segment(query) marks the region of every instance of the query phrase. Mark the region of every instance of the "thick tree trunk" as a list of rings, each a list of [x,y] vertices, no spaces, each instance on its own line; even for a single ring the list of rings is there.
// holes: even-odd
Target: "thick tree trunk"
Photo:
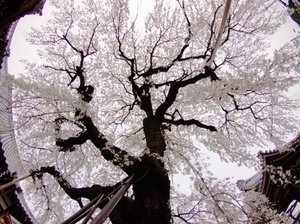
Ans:
[[[156,153],[160,156],[163,156],[166,146],[165,140],[163,135],[163,131],[161,128],[161,122],[157,121],[159,119],[149,118],[145,118],[143,122],[143,123],[144,132],[146,140],[146,144],[151,154]]]
[[[166,148],[166,145],[160,123],[153,119],[146,118],[144,121],[144,133],[145,133],[147,148],[151,151],[140,158],[142,161],[136,162],[132,171],[135,175],[135,179],[132,184],[133,188],[133,195],[132,199],[125,197],[123,198],[113,211],[109,217],[113,224],[169,224],[171,219],[171,213],[169,204],[170,194],[170,183],[167,171],[164,167],[164,163],[160,160]]]
[[[110,219],[113,224],[166,224],[170,223],[171,217],[171,213],[169,204],[170,194],[170,183],[167,171],[161,158],[163,157],[166,145],[161,124],[158,120],[163,119],[145,118],[143,123],[144,125],[144,132],[148,150],[140,159],[130,156],[126,157],[135,164],[122,167],[123,171],[130,175],[134,174],[135,178],[132,183],[133,191],[133,197],[123,197],[109,216]],[[87,127],[87,131],[76,137],[72,137],[68,139],[57,141],[57,145],[63,148],[77,144],[81,144],[90,139],[96,147],[100,149],[102,156],[109,161],[119,164],[124,160],[117,161],[113,161],[115,153],[121,158],[125,157],[126,152],[114,146],[110,146],[107,150],[107,141],[94,125],[90,117],[85,116],[81,119],[83,124]],[[83,197],[92,200],[102,192],[105,196],[109,195],[121,182],[112,187],[103,187],[99,185],[95,185],[89,188],[73,188],[61,175],[54,167],[46,167],[37,172],[45,173],[46,172],[50,174],[57,180],[68,195],[76,201]],[[109,200],[105,200],[98,207],[102,209]]]
[[[114,224],[123,224],[126,219],[128,223],[137,224],[169,224],[171,219],[171,213],[169,205],[170,193],[170,183],[168,174],[164,167],[164,164],[159,157],[163,156],[166,146],[166,144],[160,127],[160,123],[153,119],[146,118],[144,121],[144,131],[146,139],[146,144],[151,153],[147,153],[141,158],[141,162],[135,166],[135,175],[136,179],[133,184],[133,190],[134,196],[132,205],[129,207],[122,207],[122,204],[118,205],[116,209],[120,211],[126,211],[125,217],[119,216],[119,220],[109,217]],[[118,211],[114,211],[115,214]]]
[[[160,123],[152,119],[147,118],[143,121],[147,147],[150,151],[150,154],[146,154],[141,158],[142,160],[136,168],[135,173],[138,178],[136,180],[133,184],[134,197],[134,201],[132,206],[127,213],[131,218],[131,223],[142,224],[166,224],[170,223],[171,215],[169,204],[170,192],[170,183],[168,175],[163,163],[158,156],[163,156],[166,146]]]
[[[134,196],[135,198],[133,211],[135,222],[133,223],[148,224],[154,224],[152,223],[161,224],[170,223],[171,214],[169,206],[170,188],[170,183],[167,172],[161,164],[159,160],[147,155],[142,158],[143,161],[141,165],[143,166],[140,169],[140,176],[142,173],[141,179],[136,181],[133,185]]]
[[[111,214],[110,219],[113,224],[166,224],[170,223],[171,217],[171,213],[169,205],[170,191],[170,183],[168,175],[161,162],[156,158],[146,155],[142,157],[142,161],[136,168],[135,176],[139,177],[133,182],[133,190],[134,196],[130,203],[128,198],[124,197]]]
[[[113,211],[109,217],[113,224],[166,224],[170,223],[171,217],[171,213],[169,205],[170,191],[170,181],[167,172],[162,165],[161,161],[148,155],[142,156],[142,161],[136,168],[135,176],[138,178],[133,181],[133,191],[134,195],[132,199],[125,197],[123,198]]]

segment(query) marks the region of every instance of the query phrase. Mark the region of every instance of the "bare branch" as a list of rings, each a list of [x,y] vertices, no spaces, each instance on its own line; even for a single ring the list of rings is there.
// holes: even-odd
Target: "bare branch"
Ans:
[[[155,116],[162,121],[164,116],[164,115],[171,105],[175,102],[179,89],[194,83],[198,82],[198,81],[208,77],[211,77],[211,73],[206,70],[205,73],[200,73],[197,75],[189,79],[183,81],[175,82],[171,82],[170,84],[170,88],[166,98],[164,102],[160,104],[160,106],[156,109]]]
[[[192,125],[196,125],[198,127],[206,129],[212,131],[210,132],[214,132],[218,130],[213,126],[206,125],[195,119],[183,120],[185,119],[174,120],[168,119],[164,119],[164,122],[178,126],[181,125],[188,126]]]
[[[96,184],[91,187],[77,188],[72,186],[63,176],[58,170],[56,170],[54,166],[48,166],[46,167],[42,167],[38,170],[31,171],[31,174],[34,180],[37,179],[42,179],[44,174],[47,173],[51,175],[57,182],[60,186],[66,193],[71,198],[77,201],[78,201],[82,198],[86,198],[90,200],[94,199],[96,197],[100,194],[104,194],[104,196],[111,194],[114,190],[120,186],[120,183],[117,184],[113,186],[109,186],[105,187]],[[104,201],[99,207],[103,207],[107,202],[108,201]]]

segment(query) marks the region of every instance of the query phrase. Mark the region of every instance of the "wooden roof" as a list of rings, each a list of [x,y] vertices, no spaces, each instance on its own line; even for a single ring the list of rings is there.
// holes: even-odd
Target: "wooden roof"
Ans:
[[[0,70],[2,67],[3,58],[9,54],[8,51],[7,47],[8,41],[8,36],[12,23],[16,21],[20,18],[26,15],[31,14],[39,14],[41,15],[42,10],[46,0],[1,0],[0,3]]]
[[[293,180],[300,180],[300,134],[297,137],[287,144],[282,147],[275,150],[262,152],[261,150],[258,154],[258,157],[261,161],[262,169],[259,173],[250,178],[246,180],[242,180],[238,181],[238,185],[239,189],[247,191],[255,188],[257,190],[267,196],[267,197],[271,203],[273,208],[277,210],[279,213],[286,210],[291,202],[295,199],[295,200],[300,201],[300,184],[298,184]],[[281,177],[281,175],[286,173],[287,171],[291,173],[292,181],[287,178]]]
[[[45,0],[2,0],[0,3],[0,68],[1,74],[7,74],[7,68],[6,61],[9,54],[9,46],[11,37],[12,37],[15,25],[17,24],[13,22],[28,14],[32,14],[41,13]],[[1,129],[4,125],[5,132],[0,130],[0,185],[4,184],[13,180],[20,169],[20,162],[17,154],[18,154],[15,143],[14,134],[11,128],[11,114],[9,109],[9,105],[5,105],[10,99],[10,89],[1,87],[0,92],[0,113]],[[21,188],[16,185],[12,186],[0,191],[0,206],[5,208],[3,209],[9,213],[22,224],[28,224],[33,223],[33,217],[23,197]],[[2,64],[3,60],[5,63]]]
[[[24,224],[31,224],[33,223],[30,217],[25,210],[23,206],[18,197],[18,194],[22,192],[20,188],[18,186],[14,185],[14,186],[9,187],[1,191],[0,190],[0,195],[6,195],[9,199],[11,203],[11,204],[7,209],[6,211],[21,223]],[[6,162],[6,158],[5,158],[3,149],[1,141],[0,142],[0,185],[7,183],[13,180],[14,178],[14,173],[11,173]]]
[[[41,15],[42,10],[45,3],[45,0],[2,0],[0,4],[0,28],[1,28],[10,24],[16,20],[26,15],[31,14],[39,14]]]
[[[263,177],[261,188],[261,192],[269,198],[270,202],[274,203],[273,207],[279,212],[285,211],[293,199],[299,200],[300,192],[299,192],[300,186],[294,183],[286,182],[279,180],[280,178],[272,173],[265,171]],[[296,179],[300,180],[300,172],[299,174],[300,166],[300,136],[298,136],[284,147],[286,148],[282,150],[275,150],[271,152],[260,152],[259,156],[262,162],[263,169],[265,169],[269,166],[272,166],[276,168],[280,168],[279,173],[281,169],[285,172],[289,170]],[[274,179],[279,179],[275,184]],[[272,174],[274,176],[271,178]]]

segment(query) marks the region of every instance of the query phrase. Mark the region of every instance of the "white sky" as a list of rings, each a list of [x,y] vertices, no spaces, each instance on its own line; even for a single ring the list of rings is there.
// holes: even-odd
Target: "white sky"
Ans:
[[[11,46],[10,56],[8,61],[9,65],[9,73],[13,75],[17,75],[22,73],[23,67],[20,61],[21,59],[30,58],[30,59],[34,58],[39,59],[36,55],[35,51],[36,47],[30,45],[25,41],[24,37],[24,33],[28,32],[32,26],[37,26],[44,23],[50,15],[50,10],[49,3],[47,0],[43,11],[43,16],[35,15],[29,15],[25,17],[20,20],[14,34]],[[239,179],[246,179],[250,177],[256,173],[255,169],[251,169],[244,167],[238,167],[233,164],[227,164],[223,163],[219,160],[218,155],[210,155],[211,169],[214,174],[219,177],[223,178],[228,176],[233,177],[231,181],[235,182]],[[282,45],[289,40],[296,36],[297,31],[299,34],[300,28],[292,20],[288,19],[288,20],[284,27],[281,28],[275,36],[271,38],[273,47],[276,48]],[[135,8],[142,11],[147,10],[146,8],[137,4]],[[263,151],[269,149],[260,149]]]

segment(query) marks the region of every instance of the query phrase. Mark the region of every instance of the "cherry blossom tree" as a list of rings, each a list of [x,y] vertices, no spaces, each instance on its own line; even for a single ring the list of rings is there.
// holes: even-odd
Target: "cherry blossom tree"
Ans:
[[[225,1],[163,0],[149,1],[148,9],[141,13],[132,6],[132,1],[120,0],[88,1],[52,1],[54,8],[53,16],[45,26],[33,29],[27,40],[39,47],[40,63],[25,59],[26,70],[19,78],[1,77],[14,86],[12,106],[19,151],[25,166],[33,175],[35,181],[26,183],[26,192],[41,223],[57,223],[62,221],[100,194],[106,199],[99,205],[100,210],[107,203],[108,199],[127,178],[133,175],[132,186],[108,217],[112,223],[180,223],[214,223],[218,222],[235,223],[249,220],[249,216],[233,184],[212,177],[204,149],[218,154],[223,161],[240,165],[255,166],[255,160],[251,148],[264,147],[271,142],[276,145],[282,144],[290,134],[295,134],[297,122],[291,111],[298,106],[285,96],[290,87],[297,84],[299,72],[299,37],[275,51],[270,53],[268,39],[281,24],[283,15],[275,5],[270,5],[270,1],[232,1],[219,43],[216,44],[225,5]],[[190,178],[190,192],[183,193],[176,185],[176,179],[180,174]],[[213,59],[213,50],[217,50]]]

